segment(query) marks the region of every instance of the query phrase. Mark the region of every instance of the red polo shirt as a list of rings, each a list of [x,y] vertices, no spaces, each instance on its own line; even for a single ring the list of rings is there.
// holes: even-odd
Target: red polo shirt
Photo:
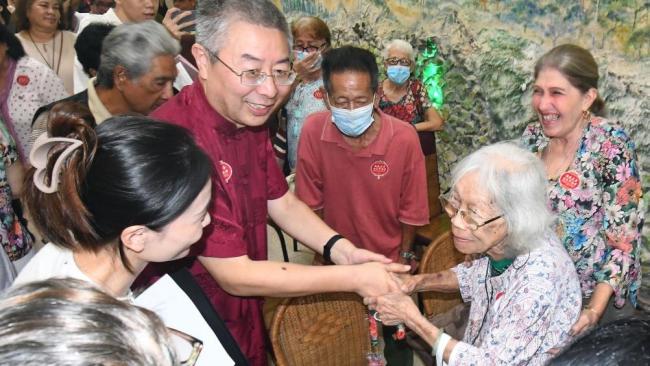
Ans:
[[[325,222],[358,246],[387,256],[395,261],[399,259],[399,251],[402,238],[401,223],[418,226],[427,224],[429,218],[425,165],[417,134],[411,126],[386,114],[379,112],[382,123],[378,134],[369,146],[357,151],[344,141],[343,136],[332,123],[330,112],[319,112],[308,117],[302,129],[298,150],[298,160],[296,178],[296,192],[299,198],[314,210],[322,209]]]
[[[239,128],[225,119],[209,105],[200,83],[196,81],[151,114],[152,116],[187,128],[192,132],[197,143],[212,159],[215,171],[213,178],[213,204],[210,210],[212,222],[204,231],[204,235],[200,243],[193,248],[192,255],[223,258],[247,255],[253,260],[267,260],[266,222],[267,218],[267,201],[282,197],[289,190],[286,181],[276,162],[266,127]],[[262,299],[257,297],[243,297],[233,296],[224,291],[196,259],[191,266],[191,271],[235,338],[252,365],[267,365],[265,328],[262,316]]]

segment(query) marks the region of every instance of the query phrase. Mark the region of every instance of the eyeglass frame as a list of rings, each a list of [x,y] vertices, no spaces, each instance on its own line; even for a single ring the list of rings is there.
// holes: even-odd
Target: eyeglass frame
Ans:
[[[203,348],[203,342],[191,335],[171,327],[167,327],[168,331],[173,334],[184,340],[189,342],[192,346],[192,351],[188,359],[183,361],[179,360],[181,366],[194,366],[196,363],[201,352]]]
[[[296,45],[292,46],[292,50],[295,51],[301,51],[311,53],[311,52],[315,52],[321,50],[324,46],[329,45],[328,42],[325,41],[324,43],[319,46],[309,46],[305,47],[299,46]]]
[[[270,75],[265,72],[253,69],[243,71],[239,73],[221,59],[219,58],[217,54],[213,52],[204,46],[205,51],[207,52],[209,56],[215,59],[225,66],[227,69],[240,78],[240,84],[248,86],[257,86],[261,85],[266,81],[269,76],[273,79],[274,83],[278,86],[291,86],[297,77],[297,73],[291,69],[286,71],[288,77],[288,81],[286,84],[280,83],[278,81],[273,73]],[[255,72],[260,74],[255,83],[244,83],[244,75],[250,72]]]
[[[452,205],[449,197],[449,190],[440,195],[439,198],[443,209],[447,214],[451,220],[460,213],[461,219],[470,231],[475,231],[482,227],[499,219],[503,218],[503,214],[493,217],[479,224],[473,219],[469,215],[465,210],[461,210],[460,207],[457,208]],[[456,211],[452,214],[447,208],[451,208]],[[472,223],[467,221],[468,219],[474,222]]]
[[[385,62],[387,65],[394,66],[399,64],[401,66],[408,66],[410,67],[413,63],[412,59],[404,58],[391,57],[386,59]],[[409,63],[405,64],[401,61],[405,61]]]

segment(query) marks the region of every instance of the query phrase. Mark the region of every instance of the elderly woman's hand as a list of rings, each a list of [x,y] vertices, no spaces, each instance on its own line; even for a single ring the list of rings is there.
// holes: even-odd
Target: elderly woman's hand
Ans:
[[[591,308],[586,308],[582,310],[582,311],[578,320],[572,327],[570,330],[570,334],[573,336],[577,336],[590,329],[598,325],[600,319],[600,315],[595,311]]]
[[[421,282],[423,275],[398,274],[392,274],[395,281],[398,285],[400,290],[405,294],[409,295],[418,290],[418,286]]]
[[[364,304],[368,305],[369,309],[377,311],[382,323],[386,325],[396,325],[402,323],[406,323],[408,319],[420,314],[417,307],[409,296],[399,292],[395,292],[384,295],[372,297],[364,297]]]
[[[294,70],[297,74],[300,79],[310,79],[316,74],[320,71],[322,57],[320,51],[316,52],[312,52],[302,60],[294,60],[293,67]]]

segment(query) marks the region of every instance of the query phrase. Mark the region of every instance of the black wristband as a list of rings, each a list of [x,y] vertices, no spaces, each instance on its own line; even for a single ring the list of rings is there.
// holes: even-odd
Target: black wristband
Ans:
[[[326,263],[331,263],[331,250],[335,243],[339,240],[344,238],[341,234],[336,234],[330,238],[325,245],[323,249],[323,257]]]

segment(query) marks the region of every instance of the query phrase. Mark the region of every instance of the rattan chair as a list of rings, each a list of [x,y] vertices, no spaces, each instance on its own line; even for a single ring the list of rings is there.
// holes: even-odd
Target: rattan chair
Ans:
[[[422,257],[420,264],[419,273],[436,273],[453,267],[464,260],[464,255],[456,250],[452,238],[450,230],[446,230],[429,244]],[[459,293],[444,293],[429,291],[420,293],[425,315],[428,317],[445,312],[463,302]]]
[[[304,365],[317,366],[364,366],[368,364],[366,356],[370,348],[367,314],[367,310],[359,296],[355,294],[346,293],[314,294],[313,295],[295,298],[285,299],[275,312],[271,325],[270,336],[277,366],[300,366]]]

